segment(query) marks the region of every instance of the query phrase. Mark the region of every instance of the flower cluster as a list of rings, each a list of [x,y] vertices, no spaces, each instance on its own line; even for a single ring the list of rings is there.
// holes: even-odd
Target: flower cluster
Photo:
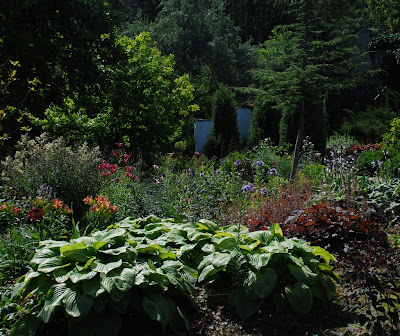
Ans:
[[[251,183],[246,184],[248,185],[243,186],[241,190],[242,190],[242,193],[244,193],[248,192],[253,193],[255,192],[254,187],[255,186]]]
[[[38,222],[42,221],[45,217],[46,213],[50,213],[55,210],[55,211],[59,211],[64,214],[69,214],[72,212],[68,205],[59,199],[54,199],[49,202],[42,197],[36,197],[28,208],[24,207],[24,209],[10,202],[6,202],[0,205],[0,212],[2,212],[6,215],[9,220],[14,220],[15,216],[20,214],[32,222]]]
[[[68,205],[63,202],[62,200],[58,199],[53,199],[55,200],[51,200],[51,204],[52,204],[54,209],[57,210],[61,211],[62,213],[69,214],[72,212]]]
[[[98,166],[98,168],[101,174],[105,177],[109,175],[110,173],[112,174],[116,172],[118,167],[116,164],[106,163],[103,159],[102,161]]]
[[[101,214],[108,218],[112,216],[114,213],[118,211],[117,207],[112,205],[110,201],[104,196],[100,195],[94,198],[92,196],[88,196],[82,201],[87,205],[91,206],[91,211],[96,214]]]
[[[31,209],[30,209],[27,215],[27,218],[33,222],[39,222],[43,220],[45,213],[42,208],[33,208]]]
[[[9,204],[5,202],[1,205],[0,206],[0,212],[2,212],[9,213],[15,215],[17,215],[23,210],[19,207],[18,207],[13,204]]]

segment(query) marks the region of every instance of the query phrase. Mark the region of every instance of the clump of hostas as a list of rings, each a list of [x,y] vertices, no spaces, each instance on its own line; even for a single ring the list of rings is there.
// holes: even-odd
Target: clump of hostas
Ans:
[[[317,245],[325,248],[332,252],[340,252],[344,251],[348,248],[366,244],[376,246],[385,246],[387,243],[386,235],[378,224],[368,219],[354,209],[344,209],[325,203],[314,205],[314,206],[288,218],[285,222],[282,227],[285,236],[294,237],[306,240],[313,245]]]

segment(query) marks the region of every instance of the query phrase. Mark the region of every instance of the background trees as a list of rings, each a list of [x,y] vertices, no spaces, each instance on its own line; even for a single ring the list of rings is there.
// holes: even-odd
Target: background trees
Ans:
[[[379,115],[370,98],[345,96],[344,89],[350,87],[357,72],[351,70],[353,63],[351,47],[354,42],[353,35],[362,28],[369,26],[369,14],[383,38],[376,38],[373,47],[385,51],[384,64],[386,84],[396,92],[398,24],[397,2],[326,0],[267,1],[191,0],[111,0],[107,2],[99,0],[44,1],[24,0],[17,2],[0,0],[3,9],[0,18],[0,62],[1,84],[0,102],[2,134],[12,134],[8,143],[18,138],[21,128],[37,133],[43,128],[56,134],[67,134],[72,141],[88,140],[102,144],[124,136],[126,141],[146,150],[166,150],[164,144],[180,141],[180,148],[192,149],[192,117],[212,117],[213,92],[225,84],[231,88],[238,105],[245,103],[254,104],[251,146],[261,138],[270,137],[277,141],[295,143],[300,117],[304,111],[305,131],[318,146],[322,148],[326,135],[337,131],[358,129],[347,126],[363,112],[373,107],[374,115]],[[398,98],[390,93],[391,101],[381,103],[395,110]],[[139,43],[135,38],[143,31],[150,31],[150,36],[142,34],[143,41]],[[27,116],[36,123],[29,126]]]

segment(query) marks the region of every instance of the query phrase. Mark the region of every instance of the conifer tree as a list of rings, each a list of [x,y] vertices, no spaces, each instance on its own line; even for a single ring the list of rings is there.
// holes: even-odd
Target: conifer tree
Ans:
[[[281,111],[280,140],[281,143],[294,140],[287,137],[293,132],[287,129],[288,121],[293,121],[297,127],[297,131],[292,177],[296,173],[298,155],[305,131],[314,139],[325,136],[321,130],[326,130],[326,123],[324,113],[324,102],[329,95],[352,85],[355,81],[350,75],[353,64],[353,49],[351,45],[351,36],[340,34],[338,20],[341,0],[298,0],[292,2],[292,9],[296,19],[293,23],[276,27],[273,31],[272,37],[264,43],[264,47],[260,50],[263,66],[253,71],[254,78],[258,80],[260,89],[275,108]],[[320,124],[310,124],[313,119],[319,120]]]
[[[209,156],[224,157],[230,152],[235,151],[240,149],[240,137],[236,110],[234,106],[234,98],[232,92],[226,86],[222,86],[214,93],[213,106],[213,124],[211,128],[210,133],[204,148],[204,153]]]

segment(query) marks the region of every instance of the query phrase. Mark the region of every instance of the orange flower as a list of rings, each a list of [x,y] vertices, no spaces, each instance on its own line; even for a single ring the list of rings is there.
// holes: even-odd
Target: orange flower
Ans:
[[[59,199],[55,199],[51,201],[52,204],[55,210],[61,210],[63,207],[63,201]]]
[[[93,196],[87,196],[87,197],[83,199],[83,202],[88,205],[93,205],[95,203],[92,197]]]
[[[67,204],[64,204],[64,206],[62,212],[66,214],[68,214],[72,213],[72,211]]]
[[[97,205],[98,204],[94,204],[91,208],[91,209],[94,213],[98,213],[100,209],[99,208]]]
[[[6,211],[8,208],[8,206],[6,202],[4,203],[2,203],[4,204],[0,206],[0,211]]]

